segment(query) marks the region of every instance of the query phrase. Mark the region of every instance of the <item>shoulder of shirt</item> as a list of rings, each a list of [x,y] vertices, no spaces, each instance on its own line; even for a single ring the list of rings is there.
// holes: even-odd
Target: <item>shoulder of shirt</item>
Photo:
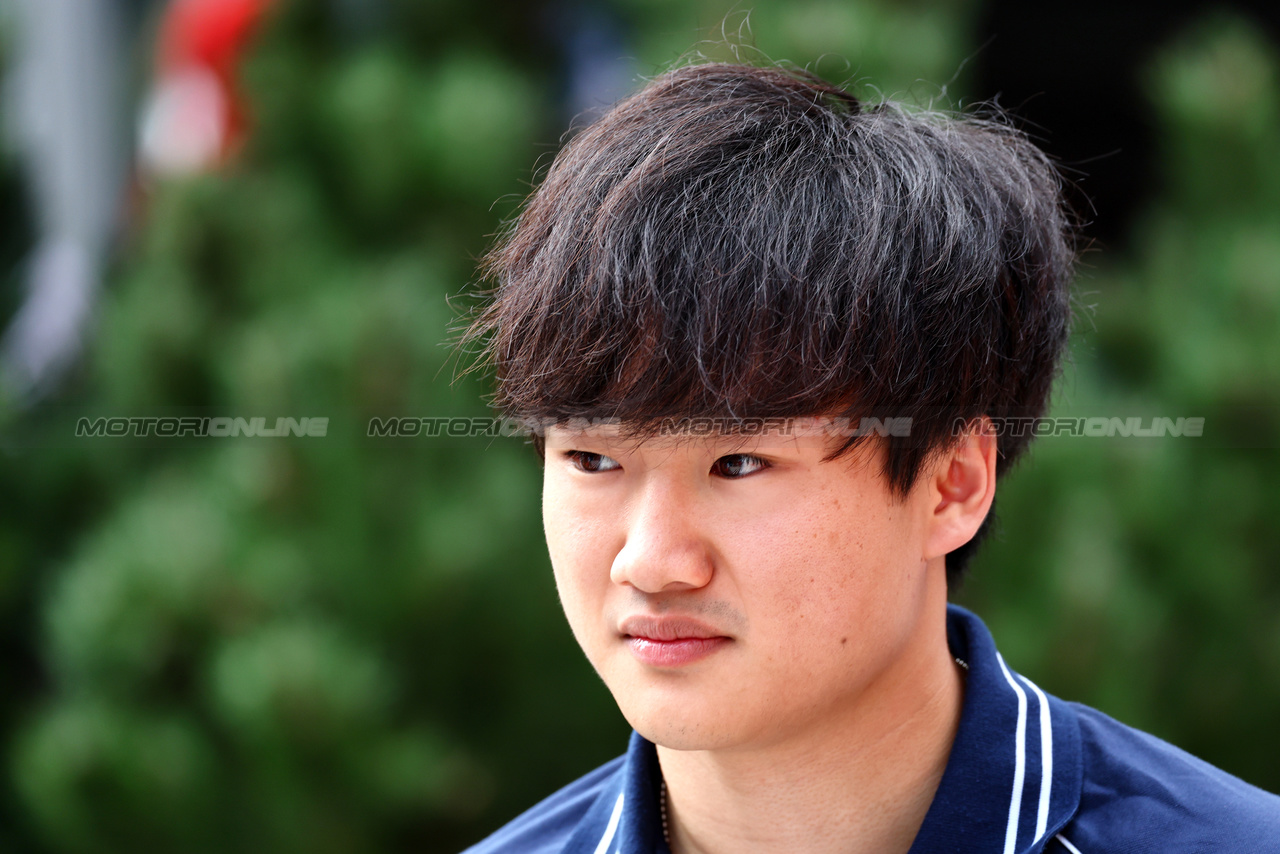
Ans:
[[[1068,702],[1079,723],[1083,779],[1078,811],[1061,833],[1079,854],[1187,851],[1204,852],[1280,852],[1280,797],[1251,785],[1154,736],[1121,723],[1090,707]],[[1049,844],[1047,852],[1059,851]]]
[[[561,851],[589,808],[614,777],[621,772],[625,756],[619,756],[566,786],[532,807],[482,841],[467,849],[462,854],[548,854]]]

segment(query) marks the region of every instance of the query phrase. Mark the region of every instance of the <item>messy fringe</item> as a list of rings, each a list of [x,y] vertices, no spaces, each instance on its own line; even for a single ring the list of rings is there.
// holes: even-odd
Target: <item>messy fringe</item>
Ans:
[[[888,438],[884,474],[900,495],[909,490],[928,454],[951,444],[956,418],[1042,416],[1067,342],[1076,229],[1063,201],[1061,176],[1045,154],[995,113],[974,117],[884,103],[872,105],[802,69],[706,63],[669,70],[581,131],[560,151],[540,184],[481,260],[480,273],[494,285],[490,300],[464,333],[463,344],[479,348],[497,380],[494,404],[507,415],[545,422],[579,417],[617,419],[641,435],[669,417],[766,418],[813,414],[911,418],[911,436]],[[1001,472],[1022,454],[1029,437],[1000,437]],[[948,574],[955,581],[979,539],[948,556]],[[866,439],[852,436],[837,455]]]

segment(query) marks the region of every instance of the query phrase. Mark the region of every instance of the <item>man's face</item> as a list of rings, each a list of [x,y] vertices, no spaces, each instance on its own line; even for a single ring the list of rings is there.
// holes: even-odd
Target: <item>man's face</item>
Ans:
[[[622,440],[615,428],[553,429],[547,432],[543,506],[544,524],[559,594],[574,635],[634,728],[655,743],[680,750],[767,746],[846,714],[910,675],[911,662],[919,659],[928,603],[936,601],[942,559],[924,560],[932,497],[919,483],[904,499],[893,495],[881,473],[881,446],[827,462],[833,439],[819,431],[810,435]]]

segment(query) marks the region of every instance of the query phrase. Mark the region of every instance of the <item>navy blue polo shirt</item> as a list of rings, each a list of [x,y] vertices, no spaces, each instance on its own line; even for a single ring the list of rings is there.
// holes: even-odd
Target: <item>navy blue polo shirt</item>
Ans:
[[[1093,709],[1053,697],[1006,666],[984,624],[973,614],[955,605],[948,607],[948,640],[953,654],[969,665],[961,719],[942,780],[910,852],[1100,854],[1195,852],[1280,852],[1280,798],[1249,785],[1159,739],[1126,726]],[[627,752],[542,801],[465,854],[670,854],[662,836],[659,803],[660,770],[654,745],[633,732]]]

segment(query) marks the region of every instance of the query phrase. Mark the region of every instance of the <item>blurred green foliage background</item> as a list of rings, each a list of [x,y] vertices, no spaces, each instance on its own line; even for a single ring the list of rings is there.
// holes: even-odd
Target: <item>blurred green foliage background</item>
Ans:
[[[396,1],[356,31],[328,4],[295,1],[275,11],[243,73],[254,128],[245,151],[217,174],[154,186],[112,272],[88,356],[69,385],[34,409],[4,411],[0,468],[0,848],[33,851],[456,852],[625,746],[626,725],[563,625],[540,532],[538,458],[518,439],[365,439],[372,415],[485,415],[484,378],[453,379],[458,367],[447,343],[469,301],[475,259],[548,161],[570,117],[558,111],[564,82],[532,6]],[[1056,397],[1055,413],[1206,417],[1202,439],[1043,439],[999,492],[1001,527],[956,598],[985,616],[1010,664],[1059,696],[1092,704],[1270,790],[1280,789],[1280,491],[1280,53],[1246,18],[1207,16],[1144,59],[1140,79],[1159,137],[1158,181],[1123,234],[1084,256],[1073,357]],[[785,59],[859,86],[861,93],[951,104],[989,93],[965,91],[982,5],[974,2],[754,2],[748,17],[726,3],[614,0],[604,6],[625,26],[636,72],[650,77],[696,45],[709,59]],[[70,439],[75,416],[174,412],[330,416],[328,438],[148,442]]]

